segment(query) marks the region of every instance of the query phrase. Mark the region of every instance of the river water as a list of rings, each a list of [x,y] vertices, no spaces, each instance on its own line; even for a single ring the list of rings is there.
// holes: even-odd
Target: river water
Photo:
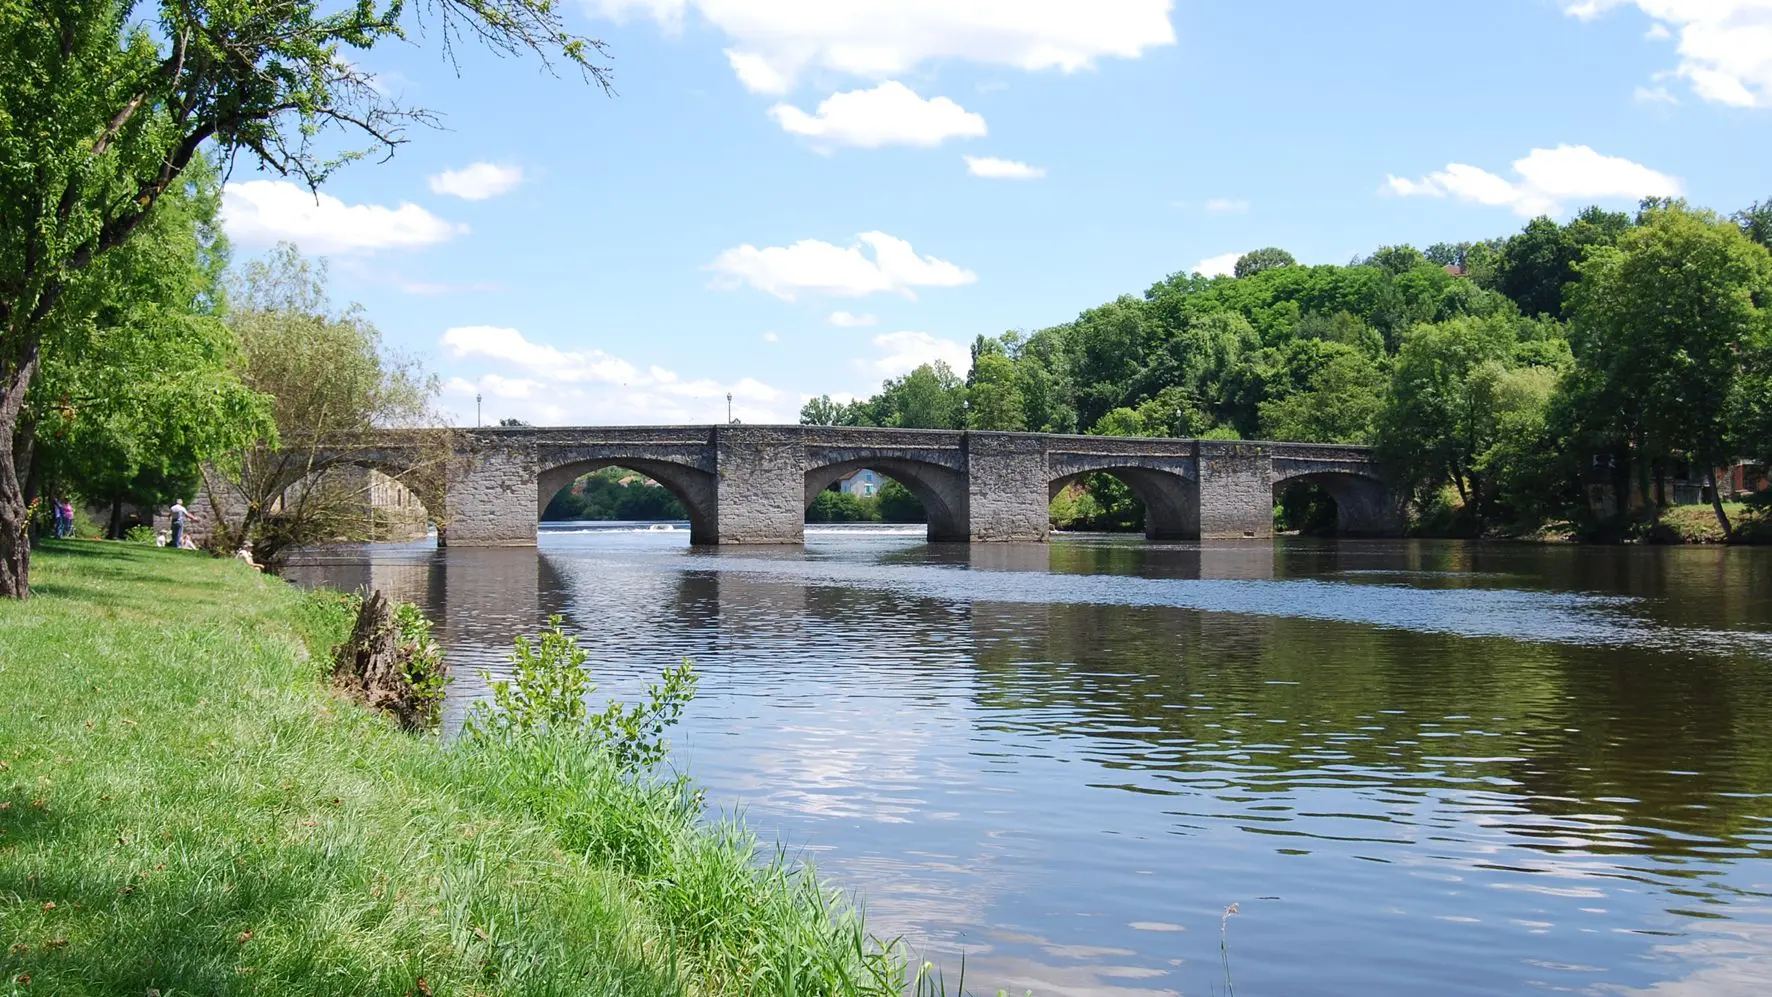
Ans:
[[[425,606],[459,675],[448,710],[452,724],[503,663],[512,637],[559,613],[590,647],[600,691],[624,696],[684,656],[701,672],[700,692],[673,738],[673,761],[709,790],[708,798],[864,895],[874,930],[903,937],[954,975],[964,954],[968,990],[1112,997],[1153,994],[1333,995],[1522,993],[1772,995],[1772,549],[1610,548],[1411,542],[1160,544],[1130,538],[1063,536],[1046,545],[926,545],[916,530],[809,528],[805,547],[690,550],[684,530],[549,524],[537,550],[440,550],[425,545],[327,549],[290,572],[298,581],[378,587]]]

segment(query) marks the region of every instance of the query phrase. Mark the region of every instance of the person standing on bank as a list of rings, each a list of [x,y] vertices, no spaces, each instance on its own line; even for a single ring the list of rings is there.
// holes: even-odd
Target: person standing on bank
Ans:
[[[169,546],[175,549],[180,548],[183,544],[186,523],[189,512],[183,503],[181,499],[177,499],[170,508],[169,513],[170,526],[171,530]]]
[[[61,538],[73,538],[75,531],[74,510],[70,500],[64,497],[57,503],[56,510],[60,525],[60,529],[57,535]]]
[[[53,538],[62,540],[68,530],[63,510],[64,504],[60,499],[52,499],[51,506],[53,529]]]

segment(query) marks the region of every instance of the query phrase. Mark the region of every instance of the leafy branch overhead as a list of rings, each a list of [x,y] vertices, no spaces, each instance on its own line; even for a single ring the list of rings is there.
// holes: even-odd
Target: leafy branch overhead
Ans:
[[[208,158],[225,173],[245,157],[252,165],[318,187],[337,167],[369,155],[391,155],[412,125],[433,123],[434,114],[391,97],[355,59],[383,43],[433,34],[452,63],[464,42],[503,56],[535,56],[551,69],[563,64],[608,93],[612,86],[605,45],[567,30],[559,0],[367,0],[341,4],[307,0],[0,0],[0,216],[0,596],[25,594],[29,549],[23,541],[27,503],[21,481],[30,463],[30,430],[23,406],[41,364],[64,347],[61,339],[90,319],[106,295],[106,277],[94,264],[127,243]]]

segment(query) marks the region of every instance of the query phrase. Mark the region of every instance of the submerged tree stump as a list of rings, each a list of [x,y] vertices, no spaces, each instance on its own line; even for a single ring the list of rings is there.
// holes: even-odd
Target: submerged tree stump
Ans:
[[[366,595],[349,639],[337,649],[332,679],[335,686],[367,707],[394,715],[404,729],[415,730],[435,725],[445,667],[434,647],[403,640],[392,606],[379,589]]]

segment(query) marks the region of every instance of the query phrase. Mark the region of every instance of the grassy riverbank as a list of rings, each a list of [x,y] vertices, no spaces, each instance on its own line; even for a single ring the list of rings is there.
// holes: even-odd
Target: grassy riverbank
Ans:
[[[626,780],[582,742],[537,740],[514,747],[413,736],[332,694],[319,676],[327,648],[345,635],[341,611],[237,563],[145,547],[77,542],[51,545],[33,560],[34,599],[0,608],[0,963],[0,994],[155,994],[836,994],[897,992],[903,965],[866,942],[860,922],[783,862],[755,864],[752,839],[737,826],[708,826],[683,788]]]

